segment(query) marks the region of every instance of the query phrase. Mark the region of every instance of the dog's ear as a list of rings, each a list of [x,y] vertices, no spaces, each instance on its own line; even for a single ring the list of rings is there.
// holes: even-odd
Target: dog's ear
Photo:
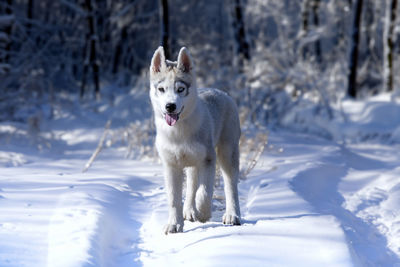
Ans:
[[[190,73],[193,67],[193,63],[191,57],[187,48],[186,47],[182,47],[180,50],[178,57],[177,66],[179,70],[185,73]]]
[[[162,69],[166,67],[166,61],[164,51],[164,49],[161,45],[155,52],[152,58],[151,62],[150,71],[153,71],[151,72],[156,73],[161,72]]]

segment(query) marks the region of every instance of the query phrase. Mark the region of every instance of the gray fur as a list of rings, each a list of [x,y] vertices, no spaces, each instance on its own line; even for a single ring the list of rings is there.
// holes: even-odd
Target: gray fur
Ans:
[[[180,51],[177,63],[165,59],[163,47],[159,47],[154,53],[150,69],[150,96],[154,112],[157,131],[156,142],[156,147],[163,164],[169,210],[169,216],[168,223],[165,229],[165,234],[183,231],[184,219],[192,221],[197,220],[203,222],[209,220],[211,216],[212,200],[216,160],[220,165],[223,173],[226,202],[226,211],[222,219],[224,224],[240,225],[240,212],[237,187],[239,171],[239,149],[240,127],[237,108],[233,100],[225,93],[216,89],[196,89],[193,62],[187,49],[183,47]],[[187,177],[187,186],[185,204],[182,206],[182,188],[184,171]],[[170,114],[174,117],[178,116],[176,123],[171,126],[166,121],[166,114]],[[174,114],[167,112],[166,107],[169,102],[177,105]],[[180,94],[178,90],[184,90]]]

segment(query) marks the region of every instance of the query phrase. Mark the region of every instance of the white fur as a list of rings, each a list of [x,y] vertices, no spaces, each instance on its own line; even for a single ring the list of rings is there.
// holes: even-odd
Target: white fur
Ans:
[[[169,216],[168,223],[165,229],[165,234],[183,231],[184,219],[192,221],[197,220],[203,222],[207,221],[211,216],[212,200],[216,160],[220,165],[223,173],[226,202],[226,211],[223,217],[223,223],[240,225],[240,212],[237,187],[239,168],[239,149],[240,127],[236,105],[230,97],[225,93],[216,89],[197,89],[195,82],[193,63],[189,53],[185,47],[180,50],[177,63],[165,60],[163,47],[159,47],[154,53],[150,69],[150,96],[154,112],[157,132],[156,141],[156,147],[163,163],[169,210]],[[172,127],[166,122],[165,115],[167,113],[166,106],[169,102],[176,105],[176,112],[181,112],[178,121]],[[182,190],[184,171],[187,178],[186,202],[182,206]],[[184,92],[178,91],[184,87]]]

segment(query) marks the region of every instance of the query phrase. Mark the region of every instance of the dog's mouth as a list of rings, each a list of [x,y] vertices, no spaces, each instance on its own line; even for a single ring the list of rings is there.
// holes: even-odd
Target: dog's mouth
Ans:
[[[171,126],[175,125],[176,123],[179,119],[179,117],[183,110],[183,106],[181,110],[179,113],[165,113],[165,119],[168,125]]]

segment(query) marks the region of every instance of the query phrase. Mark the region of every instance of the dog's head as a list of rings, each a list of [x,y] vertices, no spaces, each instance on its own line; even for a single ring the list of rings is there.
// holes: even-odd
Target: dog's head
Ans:
[[[164,49],[160,46],[155,52],[151,60],[150,73],[150,96],[154,111],[156,116],[162,117],[168,125],[172,126],[176,124],[180,118],[182,120],[186,117],[194,110],[197,98],[197,90],[195,85],[194,68],[192,60],[188,50],[184,47],[182,47],[179,53],[177,61],[170,61],[165,58]]]

